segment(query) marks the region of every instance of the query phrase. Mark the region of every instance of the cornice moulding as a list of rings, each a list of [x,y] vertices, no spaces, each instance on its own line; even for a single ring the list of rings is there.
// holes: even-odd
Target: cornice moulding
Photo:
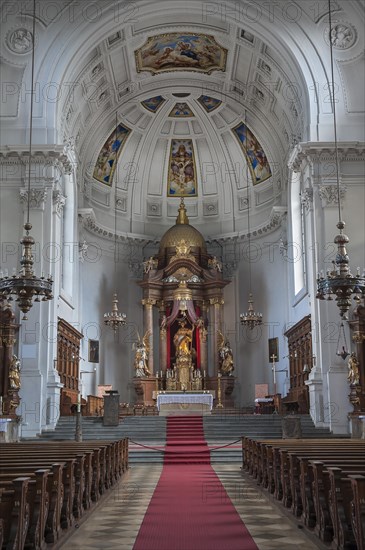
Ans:
[[[144,244],[154,243],[156,239],[151,236],[138,234],[121,232],[116,234],[98,222],[93,208],[84,208],[82,209],[78,209],[78,218],[84,229],[101,237],[107,240],[114,240],[116,235],[117,240],[126,241],[133,241],[139,244]]]
[[[333,161],[335,150],[334,142],[304,142],[296,145],[291,154],[288,161],[288,167],[295,172],[300,171],[303,161],[311,163],[315,161]],[[361,161],[365,160],[365,143],[356,141],[357,142],[338,142],[338,147],[339,157],[341,161]]]
[[[70,174],[72,172],[73,164],[65,153],[65,149],[64,146],[54,146],[50,147],[44,146],[34,145],[32,153],[32,163],[41,164],[53,165],[62,169],[66,174]],[[18,146],[14,147],[7,146],[3,147],[0,147],[0,165],[8,165],[25,164],[29,163],[29,146]]]

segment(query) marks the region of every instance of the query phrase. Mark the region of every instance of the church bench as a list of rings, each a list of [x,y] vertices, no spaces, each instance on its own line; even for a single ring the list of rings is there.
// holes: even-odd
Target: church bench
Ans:
[[[27,505],[35,508],[27,534],[27,543],[30,548],[41,548],[41,543],[34,543],[36,539],[42,540],[41,532],[43,528],[38,528],[41,513],[45,519],[44,542],[53,543],[57,541],[62,530],[68,529],[100,496],[108,488],[114,485],[128,467],[128,438],[116,441],[69,442],[71,441],[53,442],[28,442],[9,444],[0,444],[0,489],[2,481],[4,486],[5,496],[11,494],[13,480],[19,477],[28,477],[27,495]],[[47,490],[39,501],[38,512],[33,500],[33,489],[37,470],[50,469],[47,478]],[[9,530],[14,531],[14,527],[7,526],[6,537]],[[63,462],[55,464],[56,460]]]
[[[340,465],[349,473],[363,469],[364,465],[362,454],[361,453],[353,458],[344,457],[339,455],[335,456],[327,457],[323,455],[316,457],[321,460],[312,460],[311,457],[295,457],[295,460],[299,460],[300,466],[296,473],[296,480],[291,482],[295,485],[292,491],[293,499],[292,510],[295,515],[302,517],[302,520],[307,527],[314,528],[317,535],[326,542],[332,539],[332,528],[329,513],[329,485],[328,472],[327,468],[334,466]]]
[[[300,468],[299,459],[311,459],[325,460],[326,458],[331,462],[337,462],[348,457],[351,452],[356,457],[356,448],[346,449],[338,449],[335,445],[329,448],[326,446],[319,446],[314,449],[298,448],[294,449],[273,449],[273,464],[272,468],[273,474],[274,497],[282,501],[285,507],[291,507],[296,516],[300,516],[302,512],[301,508],[300,477]],[[360,454],[359,459],[361,460],[365,448],[360,450]]]
[[[28,486],[30,477],[15,477],[11,483],[11,488],[5,487],[0,488],[0,516],[3,522],[3,545],[6,549],[17,550],[23,550],[26,538],[29,521],[30,510],[27,500]]]
[[[243,467],[287,507],[320,537],[325,542],[332,542],[332,547],[337,549],[348,548],[356,548],[355,539],[358,548],[364,550],[363,545],[364,516],[365,466],[364,462],[365,442],[361,440],[258,440],[243,439]],[[334,507],[331,502],[336,502]]]
[[[26,548],[38,549],[42,550],[46,545],[45,537],[46,531],[48,511],[50,500],[47,487],[48,481],[48,477],[52,472],[48,469],[39,469],[28,474],[23,474],[23,477],[29,477],[28,490],[27,498],[30,512],[29,517],[29,524],[26,535],[25,544]],[[8,490],[12,488],[14,477],[14,473],[0,473],[0,487]],[[9,513],[9,518],[12,516]]]
[[[291,508],[295,516],[300,517],[303,510],[300,481],[301,471],[300,463],[313,458],[321,460],[327,464],[346,463],[350,465],[355,464],[363,465],[363,460],[364,450],[360,449],[358,453],[355,448],[351,450],[351,458],[349,458],[349,450],[342,449],[336,450],[321,449],[309,451],[304,450],[296,451],[291,451],[281,450],[281,480],[283,496],[283,505]]]
[[[64,463],[54,463],[49,467],[50,471],[47,477],[47,490],[48,496],[44,498],[43,503],[47,504],[48,510],[43,509],[42,513],[45,518],[45,529],[43,535],[47,542],[57,542],[61,531],[61,519],[65,501],[63,483],[63,477]],[[43,469],[44,464],[40,463],[34,464],[30,463],[21,465],[15,463],[11,466],[5,466],[1,463],[1,471],[3,476],[7,476],[9,480],[13,480],[18,477],[26,477],[29,481],[38,469]],[[32,501],[31,497],[32,493],[27,489],[30,494],[30,501]],[[29,502],[29,494],[27,497]]]
[[[62,521],[66,526],[73,523],[73,518],[80,518],[82,514],[83,503],[89,499],[89,495],[83,494],[91,490],[85,481],[85,454],[70,458],[68,453],[41,454],[37,456],[33,454],[28,454],[28,459],[22,459],[17,456],[6,454],[0,458],[0,467],[8,472],[15,468],[29,470],[32,466],[33,470],[43,467],[50,467],[57,459],[62,460],[63,466],[61,472],[62,506],[61,510],[62,516]]]
[[[266,488],[280,500],[282,497],[282,479],[287,480],[288,475],[282,460],[282,456],[287,452],[295,450],[302,450],[315,453],[322,449],[333,452],[342,447],[345,453],[350,451],[348,445],[342,446],[337,441],[333,442],[312,440],[298,440],[291,442],[276,440],[275,443],[266,443],[266,441],[254,441],[248,446],[246,442],[244,454],[243,467]],[[357,449],[359,446],[356,442],[353,446],[350,442],[351,448]],[[365,445],[362,446],[365,451]]]
[[[333,528],[333,535],[332,548],[337,549],[356,547],[360,548],[356,543],[356,538],[353,529],[353,524],[352,519],[353,513],[357,516],[361,515],[360,510],[356,510],[357,501],[354,499],[352,479],[348,475],[365,475],[365,466],[355,471],[350,472],[340,467],[328,467],[330,486],[329,499],[331,504],[330,511]]]
[[[3,519],[0,519],[0,548],[4,547],[3,546],[4,536],[4,523]],[[1,489],[0,491],[0,501],[1,499]]]
[[[351,474],[347,476],[351,479],[353,500],[351,519],[352,526],[357,546],[357,550],[365,550],[365,475]]]

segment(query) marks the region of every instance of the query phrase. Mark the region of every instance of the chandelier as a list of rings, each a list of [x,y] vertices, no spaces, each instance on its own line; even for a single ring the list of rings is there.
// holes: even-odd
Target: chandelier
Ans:
[[[12,276],[5,272],[5,276],[0,272],[0,302],[11,302],[15,299],[19,308],[23,313],[23,320],[28,320],[27,314],[32,307],[34,302],[47,301],[53,299],[52,290],[53,281],[51,275],[38,277],[34,273],[33,265],[34,261],[32,248],[35,243],[34,238],[29,234],[32,227],[30,220],[30,194],[32,147],[33,111],[34,89],[34,69],[35,47],[35,4],[36,0],[33,0],[33,15],[31,69],[30,119],[29,140],[29,160],[28,175],[27,198],[27,217],[24,226],[25,234],[19,243],[22,245],[22,257],[20,263],[21,267],[18,274],[16,274],[16,267]]]
[[[248,251],[249,273],[249,287],[248,310],[244,313],[240,313],[240,321],[242,325],[247,327],[252,331],[254,327],[262,324],[262,313],[255,312],[254,305],[253,295],[252,291],[251,254],[251,241],[250,218],[250,206],[249,187],[248,166],[249,158],[246,153],[246,167],[247,189],[248,220]],[[247,136],[247,125],[246,127],[246,138]],[[246,115],[245,120],[248,119]]]
[[[115,184],[114,195],[114,213],[115,217],[114,224],[114,271],[115,291],[113,295],[111,312],[104,313],[104,324],[111,328],[116,332],[118,328],[126,324],[126,314],[119,312],[118,307],[118,300],[116,287],[117,285],[117,269],[116,271],[117,263],[117,168],[115,165],[115,179],[114,186]],[[116,114],[116,120],[115,141],[115,145],[118,141],[118,129],[117,112]],[[115,154],[115,158],[114,162],[117,163],[118,156],[116,147]]]
[[[316,297],[321,300],[333,300],[333,295],[341,314],[340,315],[343,319],[347,319],[352,297],[358,304],[361,300],[361,296],[365,294],[365,272],[360,276],[360,268],[357,268],[357,274],[353,275],[350,270],[348,253],[345,246],[350,242],[348,236],[344,234],[345,222],[341,220],[341,201],[339,171],[339,159],[337,139],[336,108],[334,82],[334,71],[333,52],[332,31],[331,0],[328,0],[329,12],[329,36],[332,86],[331,87],[331,99],[333,111],[334,138],[335,148],[336,173],[338,208],[338,220],[337,227],[340,233],[334,237],[334,242],[337,246],[337,252],[335,260],[332,263],[332,270],[328,269],[325,276],[323,270],[317,275],[317,293]]]

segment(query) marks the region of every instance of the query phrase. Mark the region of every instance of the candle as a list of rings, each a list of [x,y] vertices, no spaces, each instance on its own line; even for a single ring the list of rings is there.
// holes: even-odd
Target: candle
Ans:
[[[0,415],[2,415],[3,411],[3,398],[4,397],[0,396]]]
[[[204,379],[206,376],[206,372],[204,369],[203,373]]]
[[[78,413],[81,412],[81,396],[79,392],[78,396],[77,405],[77,411]]]

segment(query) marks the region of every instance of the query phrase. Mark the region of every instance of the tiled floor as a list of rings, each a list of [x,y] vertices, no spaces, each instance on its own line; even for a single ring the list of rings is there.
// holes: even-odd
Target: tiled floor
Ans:
[[[80,526],[75,525],[73,534],[58,547],[64,550],[131,550],[155,487],[160,477],[162,465],[133,465],[120,482]],[[293,550],[314,550],[323,547],[299,529],[295,521],[288,518],[284,512],[265,495],[247,475],[241,475],[238,463],[228,465],[215,465],[214,469],[220,478],[237,510],[260,550]],[[163,537],[163,518],[161,518],[161,532]],[[227,498],[223,492],[221,498]],[[210,497],[208,491],[206,498]],[[196,550],[200,550],[198,545]]]

